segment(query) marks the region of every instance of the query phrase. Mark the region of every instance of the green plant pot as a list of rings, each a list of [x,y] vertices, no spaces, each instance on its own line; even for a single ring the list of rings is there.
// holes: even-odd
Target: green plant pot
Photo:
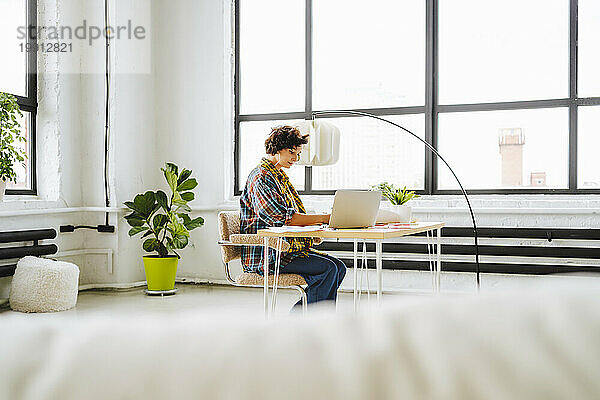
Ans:
[[[176,273],[178,264],[178,258],[175,256],[162,257],[154,256],[144,256],[143,259],[148,290],[153,291],[165,291],[174,289]]]

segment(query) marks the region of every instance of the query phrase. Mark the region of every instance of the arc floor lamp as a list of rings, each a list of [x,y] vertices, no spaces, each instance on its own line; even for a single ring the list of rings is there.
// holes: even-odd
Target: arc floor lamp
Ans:
[[[420,141],[442,161],[450,171],[457,182],[466,201],[470,214],[473,226],[475,250],[476,274],[477,288],[480,289],[480,269],[479,258],[478,239],[476,221],[467,193],[456,174],[447,162],[430,143],[424,140],[414,133],[400,125],[378,116],[364,112],[354,111],[330,110],[328,111],[313,111],[311,114],[314,121],[318,116],[331,115],[355,115],[373,118],[392,125],[404,131]]]

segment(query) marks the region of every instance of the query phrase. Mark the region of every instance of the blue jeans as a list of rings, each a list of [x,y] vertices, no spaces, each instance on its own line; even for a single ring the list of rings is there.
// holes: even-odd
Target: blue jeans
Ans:
[[[346,273],[346,268],[344,263],[340,260],[332,256],[319,254],[311,252],[307,258],[296,258],[286,265],[281,267],[281,273],[292,273],[300,275],[306,280],[308,287],[306,291],[307,295],[307,301],[309,304],[325,300],[335,300],[337,296],[337,290],[341,283]],[[301,301],[296,304],[300,305]]]

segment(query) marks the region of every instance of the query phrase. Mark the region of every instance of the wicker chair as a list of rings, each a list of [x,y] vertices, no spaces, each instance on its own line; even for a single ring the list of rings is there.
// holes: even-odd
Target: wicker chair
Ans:
[[[254,234],[240,234],[240,218],[239,211],[223,211],[218,214],[219,236],[219,241],[218,243],[220,247],[227,280],[234,286],[263,288],[265,278],[257,273],[251,273],[243,272],[234,279],[232,277],[229,265],[231,261],[241,258],[241,246],[263,246],[263,239]],[[290,274],[280,273],[278,280],[278,288],[297,290],[301,296],[303,311],[306,311],[307,305],[307,297],[304,288],[307,284],[302,276],[295,274]],[[277,238],[269,238],[269,248],[277,249]],[[281,249],[282,252],[289,250],[289,244],[282,240]],[[274,281],[273,275],[268,275],[268,281],[269,285],[273,285]],[[263,302],[267,302],[266,294]]]

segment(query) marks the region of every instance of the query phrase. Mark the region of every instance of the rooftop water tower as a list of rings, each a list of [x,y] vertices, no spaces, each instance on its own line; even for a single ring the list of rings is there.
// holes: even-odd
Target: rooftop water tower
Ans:
[[[518,187],[523,186],[523,147],[525,143],[524,135],[521,128],[501,128],[499,131],[499,149],[501,157],[501,181],[503,187]]]

